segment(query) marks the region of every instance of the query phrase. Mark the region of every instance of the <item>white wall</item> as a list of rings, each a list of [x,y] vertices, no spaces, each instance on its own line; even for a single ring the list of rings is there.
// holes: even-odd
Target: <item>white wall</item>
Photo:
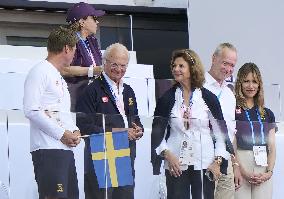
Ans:
[[[284,17],[284,0],[267,1],[261,0],[216,0],[212,1],[190,0],[189,17],[190,15],[190,29],[189,33],[190,37],[190,47],[198,52],[207,70],[210,66],[211,56],[217,45],[222,42],[231,42],[237,47],[239,59],[236,67],[235,74],[240,66],[246,62],[255,62],[260,68],[264,79],[264,83],[268,85],[273,83],[277,83],[281,85],[281,93],[284,93],[283,63],[284,29],[284,25],[283,21]],[[274,100],[277,104],[279,101],[278,96],[275,96],[275,89],[273,96],[268,102],[269,106],[274,106],[274,112],[279,112],[275,109]],[[284,117],[283,115],[279,118],[283,121]],[[284,104],[281,100],[282,108]],[[265,92],[269,92],[268,88]],[[280,109],[279,105],[276,106]]]
[[[267,1],[259,0],[240,0],[236,1],[232,0],[218,0],[212,1],[190,0],[189,16],[190,26],[189,33],[190,47],[198,52],[206,68],[209,69],[211,61],[212,54],[218,44],[222,42],[230,42],[236,46],[238,50],[238,62],[235,71],[235,76],[240,66],[246,62],[255,62],[260,68],[264,79],[267,105],[269,107],[273,107],[273,111],[279,115],[277,119],[283,121],[284,117],[278,113],[284,104],[278,97],[278,86],[272,86],[271,83],[280,83],[282,96],[284,92],[283,63],[284,26],[283,22],[284,16],[284,0]],[[275,170],[280,169],[281,171],[274,174],[274,199],[278,199],[283,198],[284,191],[277,182],[278,179],[283,179],[283,167],[281,168],[283,161],[281,154],[281,150],[277,150],[277,154]],[[279,133],[277,139],[277,146],[280,147],[282,143],[279,141],[283,139]],[[280,133],[283,133],[283,123],[278,124]]]

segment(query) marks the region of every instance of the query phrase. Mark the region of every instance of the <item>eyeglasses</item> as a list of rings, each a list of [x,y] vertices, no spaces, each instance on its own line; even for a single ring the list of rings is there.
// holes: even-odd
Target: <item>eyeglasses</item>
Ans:
[[[116,69],[118,69],[120,67],[122,69],[126,69],[128,66],[128,64],[118,64],[114,62],[109,61],[111,60],[106,59],[107,63],[108,61],[109,63],[111,67],[111,68]]]

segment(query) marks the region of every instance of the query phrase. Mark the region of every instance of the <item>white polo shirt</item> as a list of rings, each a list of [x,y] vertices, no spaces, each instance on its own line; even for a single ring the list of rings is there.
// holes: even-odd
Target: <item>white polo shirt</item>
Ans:
[[[224,81],[221,86],[208,72],[205,74],[205,78],[206,82],[205,81],[204,87],[216,95],[220,103],[222,109],[223,115],[227,125],[229,138],[230,138],[231,142],[233,142],[234,136],[236,132],[235,111],[236,104],[236,100],[234,94],[231,89],[226,85],[228,85],[226,81]]]
[[[63,144],[60,140],[63,135],[65,130],[69,130],[71,131],[78,130],[72,118],[70,110],[70,95],[65,81],[60,74],[60,73],[51,63],[46,60],[44,60],[33,67],[29,72],[26,78],[24,88],[24,98],[23,100],[25,116],[30,120],[30,150],[35,151],[41,149],[58,149],[71,150],[71,148]]]

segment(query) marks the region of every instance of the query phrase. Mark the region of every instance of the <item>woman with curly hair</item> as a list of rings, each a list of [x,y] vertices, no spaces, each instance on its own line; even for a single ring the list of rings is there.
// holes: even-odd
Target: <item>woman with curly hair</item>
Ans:
[[[276,128],[274,115],[272,111],[264,106],[264,95],[262,78],[259,69],[255,63],[245,63],[239,70],[238,72],[235,89],[237,107],[235,112],[237,133],[234,145],[238,162],[242,176],[245,180],[240,189],[236,191],[235,196],[236,199],[272,199],[272,178],[276,155],[275,148],[275,130]]]
[[[226,141],[229,150],[232,146],[229,140],[226,125],[222,132],[217,120],[224,121],[223,116],[219,102],[216,96],[208,90],[202,87],[205,79],[203,66],[198,55],[192,50],[188,49],[174,50],[171,61],[171,69],[174,80],[174,85],[158,100],[154,115],[155,116],[152,127],[151,141],[152,153],[151,161],[153,166],[153,174],[157,176],[160,172],[161,161],[165,159],[165,167],[167,194],[167,199],[186,199],[190,198],[190,192],[193,199],[201,199],[203,194],[205,199],[213,199],[215,185],[214,180],[218,179],[222,173],[226,173],[227,162],[224,158],[226,153]],[[212,175],[205,176],[206,172]],[[211,134],[212,129],[213,135]]]

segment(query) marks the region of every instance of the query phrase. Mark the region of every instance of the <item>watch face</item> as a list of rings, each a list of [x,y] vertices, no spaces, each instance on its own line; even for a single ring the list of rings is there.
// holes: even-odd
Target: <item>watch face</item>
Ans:
[[[222,157],[221,156],[217,156],[216,158],[215,156],[215,161],[219,164],[223,163],[222,162]]]

